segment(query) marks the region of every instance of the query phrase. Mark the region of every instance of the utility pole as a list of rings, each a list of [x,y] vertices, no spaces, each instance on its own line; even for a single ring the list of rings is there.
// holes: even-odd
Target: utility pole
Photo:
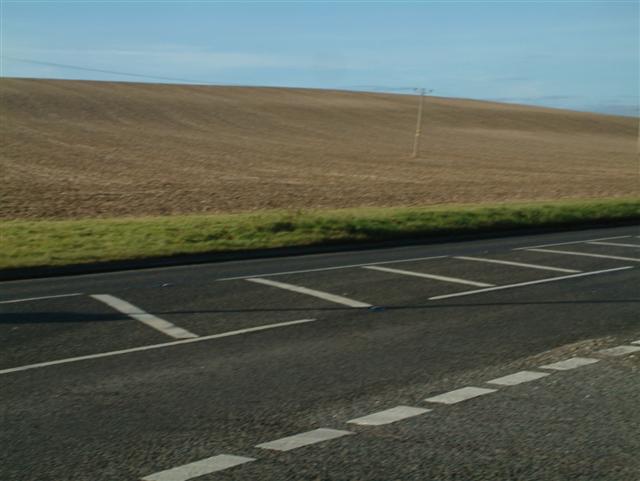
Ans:
[[[413,149],[412,158],[417,158],[419,151],[420,143],[420,139],[422,124],[422,115],[423,111],[424,97],[425,93],[430,93],[434,90],[425,91],[427,90],[423,88],[415,88],[416,92],[419,92],[419,101],[417,119],[415,135]]]

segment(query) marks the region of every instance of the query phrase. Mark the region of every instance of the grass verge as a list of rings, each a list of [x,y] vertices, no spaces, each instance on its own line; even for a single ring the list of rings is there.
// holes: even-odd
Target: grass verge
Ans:
[[[607,200],[470,206],[466,205],[417,208],[355,209],[300,212],[270,212],[230,215],[200,215],[134,218],[45,221],[7,220],[0,225],[0,269],[40,266],[56,266],[185,254],[223,252],[281,247],[374,242],[378,241],[422,238],[427,239],[445,235],[481,233],[522,228],[571,226],[618,221],[640,220],[640,199],[615,199]]]

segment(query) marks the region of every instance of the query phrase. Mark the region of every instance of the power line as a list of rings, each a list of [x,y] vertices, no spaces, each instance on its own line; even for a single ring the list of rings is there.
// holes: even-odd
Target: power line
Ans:
[[[64,64],[20,58],[3,56],[0,56],[1,59],[9,60],[32,64],[84,71],[117,75],[140,78],[152,80],[159,80],[194,84],[205,85],[220,85],[212,83],[198,80],[171,77],[155,76],[136,73],[100,69]]]
[[[223,85],[212,83],[189,79],[174,77],[155,76],[143,74],[85,67],[74,65],[65,64],[13,57],[1,56],[0,54],[0,59],[4,59],[37,65],[50,66],[60,68],[91,72],[102,73],[153,80],[168,81],[210,86]],[[423,102],[425,93],[430,93],[434,90],[427,90],[423,88],[407,87],[396,87],[373,85],[359,85],[357,86],[342,87],[346,89],[359,89],[369,91],[404,92],[417,92],[419,95],[419,101],[415,135],[412,154],[412,158],[417,158],[419,151],[422,126],[422,120]]]
[[[231,83],[219,83],[176,77],[157,76],[137,73],[95,68],[52,62],[0,55],[0,59],[20,62],[30,64],[82,71],[124,76],[144,79],[186,83],[191,84],[213,86],[245,86],[245,84]],[[418,90],[414,87],[401,87],[374,85],[349,85],[351,86],[329,87],[355,91],[394,92],[403,92],[412,93]]]

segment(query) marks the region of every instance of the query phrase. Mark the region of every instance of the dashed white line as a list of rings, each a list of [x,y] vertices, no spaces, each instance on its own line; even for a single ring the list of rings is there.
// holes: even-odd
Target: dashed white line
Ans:
[[[589,244],[598,245],[612,246],[619,247],[632,248],[636,248],[636,249],[640,248],[640,245],[636,244],[617,243],[611,242],[607,242],[591,241],[585,243]]]
[[[537,245],[517,248],[513,250],[525,250],[533,248],[549,247],[553,246],[562,245],[578,244],[587,242],[602,241],[620,239],[632,237],[631,235],[624,235],[620,236],[617,236],[601,238],[575,241],[564,242],[560,243],[556,243]]]
[[[228,277],[217,279],[217,281],[244,280],[252,278],[265,277],[269,277],[287,275],[303,273],[328,271],[361,267],[372,265],[379,265],[401,263],[422,261],[427,260],[447,258],[449,256],[429,256],[427,257],[422,257],[387,261],[368,263],[353,264],[320,268],[307,269],[286,271],[282,271],[270,273],[241,276]]]
[[[636,341],[633,341],[632,344],[636,344],[640,345],[640,340]]]
[[[88,360],[103,358],[144,351],[164,348],[174,346],[199,342],[228,337],[294,325],[315,322],[315,318],[298,320],[271,324],[237,330],[216,334],[158,344],[142,346],[126,349],[95,354],[38,363],[0,370],[0,375],[39,368]]]
[[[630,269],[634,266],[624,266],[624,267],[588,272],[564,276],[543,279],[539,280],[499,286],[455,293],[430,297],[429,300],[437,300],[470,295],[492,291],[514,288],[557,281],[607,273]]]
[[[481,388],[475,387],[466,387],[460,389],[448,392],[432,397],[424,399],[426,401],[436,403],[449,404],[453,404],[477,397],[495,392],[496,389]]]
[[[32,301],[41,300],[61,298],[70,297],[81,296],[85,294],[81,293],[71,293],[69,294],[55,295],[47,296],[33,297],[29,298],[13,299],[1,301],[0,300],[0,304],[4,304],[17,303]]]
[[[423,414],[432,411],[428,409],[406,406],[397,406],[392,408],[365,416],[347,421],[348,423],[369,426],[375,426],[388,424]]]
[[[622,345],[598,351],[599,354],[603,355],[616,357],[625,355],[640,351],[640,346],[628,345]]]
[[[479,282],[456,278],[411,271],[375,266],[366,266],[363,268],[367,269],[397,274],[418,277],[454,283],[483,287],[489,287],[494,285],[492,284]]]
[[[191,463],[160,472],[149,475],[141,479],[144,481],[186,481],[190,479],[226,469],[250,462],[255,461],[254,458],[223,454],[204,459]]]
[[[319,428],[314,430],[279,439],[257,445],[256,447],[264,449],[269,449],[279,451],[287,451],[310,445],[334,439],[355,433],[347,431],[323,428]]]
[[[170,322],[148,313],[137,307],[117,297],[106,294],[99,294],[90,296],[93,298],[104,303],[118,311],[151,327],[171,337],[178,339],[186,339],[199,337],[197,335],[175,325]]]
[[[575,357],[569,359],[550,364],[540,366],[540,368],[561,371],[571,370],[577,368],[599,362],[599,360],[592,358]]]
[[[627,261],[640,262],[640,258],[634,258],[618,256],[614,256],[601,254],[590,253],[571,251],[558,250],[546,249],[527,249],[525,250],[544,253],[551,253],[567,255],[583,256],[588,257],[601,258],[619,260]]]
[[[542,372],[528,371],[521,371],[516,373],[491,380],[486,383],[507,386],[512,386],[536,380],[545,377],[549,375],[549,373]]]
[[[371,307],[371,304],[369,304],[341,296],[296,285],[260,278],[248,278],[247,281],[279,288],[290,291],[311,296],[335,303],[357,308]]]
[[[456,259],[491,263],[522,267],[542,270],[555,271],[569,273],[578,273],[582,271],[571,269],[554,267],[542,265],[501,260],[475,257],[458,256],[453,258]]]

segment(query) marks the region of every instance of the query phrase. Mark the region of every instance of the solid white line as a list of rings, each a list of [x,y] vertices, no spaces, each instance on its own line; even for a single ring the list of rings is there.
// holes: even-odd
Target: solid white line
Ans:
[[[598,353],[604,355],[618,357],[616,356],[621,356],[633,353],[640,351],[640,346],[628,345],[622,345],[598,351]]]
[[[366,303],[340,296],[291,284],[274,281],[260,278],[248,278],[247,281],[287,290],[315,297],[332,302],[358,308],[367,307],[371,307],[371,305]]]
[[[595,271],[550,278],[513,284],[480,289],[430,297],[429,300],[437,300],[455,297],[470,295],[492,291],[514,288],[557,281],[607,273],[630,269],[634,266],[624,266],[624,267]]]
[[[90,295],[93,298],[104,303],[118,311],[151,327],[171,337],[178,339],[186,339],[198,337],[197,335],[175,325],[170,322],[148,313],[133,305],[119,298],[106,294]]]
[[[592,364],[599,362],[598,359],[578,357],[574,357],[569,359],[550,364],[540,366],[540,368],[547,369],[562,371],[571,370],[580,367]]]
[[[425,399],[425,401],[437,403],[449,404],[453,404],[477,397],[479,396],[488,394],[496,391],[496,389],[481,388],[475,387],[466,387],[460,389],[444,393],[443,394]]]
[[[588,242],[599,241],[612,240],[633,237],[630,235],[624,235],[622,236],[618,236],[601,238],[593,239],[582,240],[558,243],[537,245],[518,248],[513,249],[516,250],[525,250],[533,248],[549,247],[553,246],[562,245],[576,244]]]
[[[606,242],[590,241],[585,243],[590,244],[598,245],[613,246],[618,247],[637,248],[635,249],[640,248],[640,245],[636,244],[628,244],[622,243]]]
[[[553,267],[535,264],[517,262],[484,258],[472,257],[458,256],[453,259],[458,259],[471,261],[475,261],[507,265],[521,267],[537,269],[570,273],[578,273],[582,271],[571,269]]]
[[[255,461],[255,459],[246,457],[222,454],[201,460],[181,466],[146,476],[141,480],[146,481],[186,481],[196,477],[223,470],[249,462]]]
[[[411,262],[435,259],[447,258],[449,256],[430,256],[428,257],[422,257],[389,261],[376,262],[336,266],[321,268],[308,269],[287,271],[283,271],[271,273],[242,276],[229,277],[217,279],[217,281],[243,280],[252,278],[263,277],[269,277],[294,274],[302,273],[327,271],[352,268],[374,265],[382,265],[387,264]]]
[[[507,386],[512,386],[532,381],[548,376],[550,373],[530,371],[521,371],[516,373],[488,381],[486,383]]]
[[[50,299],[61,298],[78,296],[85,295],[82,293],[72,293],[70,294],[55,295],[47,296],[35,297],[29,298],[15,299],[0,301],[0,304],[18,303],[23,302]]]
[[[494,285],[492,284],[484,283],[456,278],[411,271],[389,268],[374,266],[366,266],[362,268],[396,274],[405,275],[435,280],[481,287],[489,287]]]
[[[305,446],[334,439],[347,435],[351,435],[355,433],[348,431],[338,430],[323,428],[313,430],[257,445],[258,448],[275,450],[280,451],[287,451],[299,448]]]
[[[429,409],[419,408],[407,406],[397,406],[392,408],[365,416],[347,421],[348,423],[369,426],[374,426],[383,425],[406,419],[412,417],[420,415],[432,411]]]
[[[100,353],[33,364],[0,370],[0,375],[15,372],[28,370],[56,365],[108,357],[163,348],[168,347],[205,341],[266,330],[306,323],[312,322],[316,319],[304,319],[298,320],[271,324],[225,332],[206,336],[163,343]]]
[[[559,250],[543,249],[528,249],[526,250],[545,253],[550,253],[581,256],[590,257],[610,259],[628,261],[640,262],[640,258],[633,258],[617,256],[613,256],[600,254],[589,253],[570,251]]]

